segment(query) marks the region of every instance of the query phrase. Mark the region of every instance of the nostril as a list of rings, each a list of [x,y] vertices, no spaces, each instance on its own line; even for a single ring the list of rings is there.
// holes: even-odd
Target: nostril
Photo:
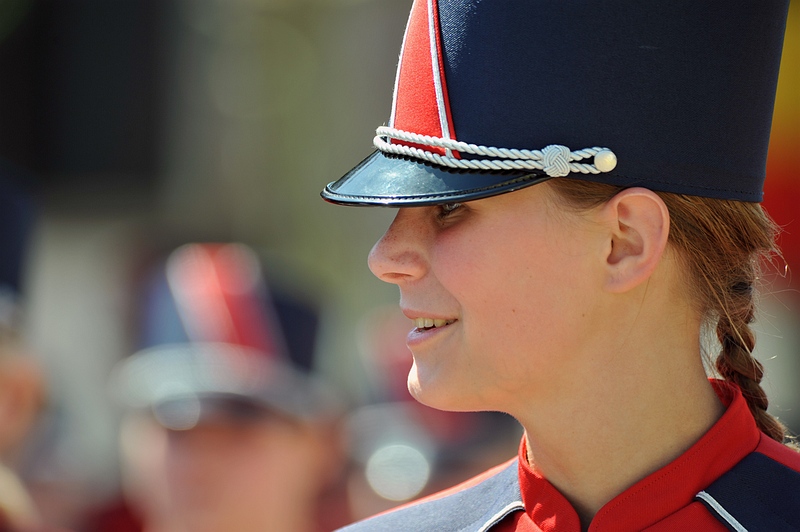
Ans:
[[[376,244],[369,256],[368,265],[374,275],[385,282],[396,283],[419,275],[421,270],[419,258],[415,258],[412,254],[407,252],[391,253],[384,253],[382,249]]]
[[[423,276],[426,268],[424,260],[421,254],[415,250],[397,245],[397,240],[389,246],[382,238],[373,248],[369,255],[368,266],[374,275],[385,282],[396,284],[403,282],[408,282]]]

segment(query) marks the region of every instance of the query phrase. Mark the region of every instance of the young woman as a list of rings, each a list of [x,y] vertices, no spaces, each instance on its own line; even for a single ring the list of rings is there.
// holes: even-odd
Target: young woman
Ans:
[[[375,152],[341,180],[327,186],[322,196],[333,203],[401,206],[392,225],[370,253],[369,265],[377,277],[400,288],[400,307],[414,325],[407,338],[414,362],[408,380],[409,391],[421,402],[445,410],[499,410],[513,415],[525,429],[518,458],[447,492],[355,525],[354,530],[792,530],[800,527],[800,454],[791,448],[784,426],[768,413],[761,366],[753,357],[754,294],[762,260],[775,252],[774,227],[759,205],[787,3],[783,1],[637,3],[615,1],[594,5],[523,0],[503,2],[417,0],[413,5],[402,49],[390,125],[378,129]],[[718,340],[717,354],[702,348],[705,330]],[[709,380],[704,359],[717,369]]]

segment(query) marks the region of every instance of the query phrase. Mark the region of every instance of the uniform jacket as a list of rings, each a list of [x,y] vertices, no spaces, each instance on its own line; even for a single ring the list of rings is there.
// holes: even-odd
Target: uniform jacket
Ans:
[[[800,454],[773,440],[759,431],[743,397],[737,388],[720,381],[711,381],[727,410],[705,435],[674,461],[641,480],[607,503],[595,516],[589,528],[590,532],[599,532],[700,530],[707,531],[742,530],[800,530]],[[453,488],[345,528],[346,532],[381,531],[483,531],[580,532],[578,515],[567,500],[545,479],[539,475],[527,464],[524,438],[518,457]],[[720,514],[728,511],[740,520],[724,525]]]

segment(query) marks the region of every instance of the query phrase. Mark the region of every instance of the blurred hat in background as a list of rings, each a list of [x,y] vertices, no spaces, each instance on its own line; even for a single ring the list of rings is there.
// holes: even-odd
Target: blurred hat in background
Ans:
[[[141,343],[144,348],[120,363],[115,369],[112,379],[113,392],[127,407],[151,409],[159,423],[173,430],[189,429],[205,419],[213,417],[240,419],[262,415],[266,411],[301,420],[318,420],[338,415],[341,407],[339,397],[329,384],[314,373],[313,363],[318,320],[316,309],[304,302],[288,296],[274,297],[268,286],[257,254],[250,247],[235,243],[192,243],[176,249],[149,279],[142,294]]]
[[[28,245],[35,221],[35,210],[30,196],[10,179],[10,169],[3,164],[0,168],[0,249],[2,253],[0,257],[0,325],[4,328],[13,328],[17,325],[24,274],[24,268]]]

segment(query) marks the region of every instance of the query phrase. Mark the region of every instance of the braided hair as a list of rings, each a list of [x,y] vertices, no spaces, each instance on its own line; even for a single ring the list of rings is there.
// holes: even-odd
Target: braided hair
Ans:
[[[741,391],[760,430],[776,441],[795,447],[784,425],[767,411],[768,398],[760,383],[764,373],[762,364],[752,356],[756,337],[750,325],[754,320],[756,288],[764,263],[779,254],[775,241],[777,228],[759,204],[658,192],[670,212],[670,226],[669,241],[689,274],[689,290],[698,312],[715,333],[721,347],[714,366],[720,377],[737,386]],[[550,180],[551,186],[566,204],[578,209],[589,209],[608,201],[623,188],[573,179],[557,178]]]

